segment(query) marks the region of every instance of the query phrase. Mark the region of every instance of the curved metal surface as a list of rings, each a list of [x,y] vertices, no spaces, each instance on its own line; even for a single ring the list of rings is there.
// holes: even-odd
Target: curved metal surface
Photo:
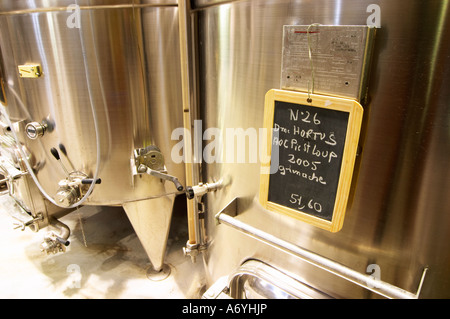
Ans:
[[[228,284],[230,297],[234,299],[258,299],[262,298],[269,299],[329,299],[330,297],[308,286],[301,282],[294,279],[289,275],[262,262],[257,260],[248,260],[241,265],[238,270],[230,275]]]
[[[116,205],[126,201],[164,195],[177,190],[169,183],[162,188],[160,179],[149,176],[141,177],[147,182],[136,188],[131,172],[130,165],[133,149],[155,145],[162,151],[169,174],[177,176],[184,185],[184,167],[172,162],[170,152],[174,142],[170,141],[171,130],[182,126],[179,59],[179,43],[167,39],[178,39],[177,9],[172,2],[160,7],[154,7],[156,2],[149,1],[150,7],[133,7],[133,1],[78,1],[79,5],[97,4],[96,8],[87,7],[80,10],[80,28],[69,27],[68,20],[73,11],[55,11],[5,15],[0,16],[1,33],[0,40],[5,70],[6,93],[9,101],[8,111],[12,120],[28,122],[45,120],[51,123],[52,131],[47,133],[39,140],[31,141],[21,132],[21,139],[41,163],[37,177],[45,190],[52,195],[57,192],[59,180],[65,178],[65,173],[50,153],[50,148],[63,144],[68,154],[60,159],[69,170],[79,170],[92,177],[95,172],[97,145],[91,103],[97,111],[101,150],[101,163],[99,175],[103,184],[97,185],[87,204]],[[36,9],[50,7],[54,4],[61,7],[74,3],[70,1],[61,2],[35,1],[33,5],[24,1],[1,1],[0,12],[29,8]],[[27,63],[41,63],[43,75],[40,79],[19,78],[16,66]],[[106,7],[122,3],[125,7]]]
[[[372,265],[379,265],[381,279],[408,291],[416,291],[423,270],[427,265],[429,269],[420,298],[445,298],[450,296],[449,252],[450,232],[450,199],[447,195],[450,182],[447,157],[450,153],[449,108],[450,89],[446,85],[450,79],[450,45],[445,39],[450,37],[449,1],[397,1],[379,2],[381,10],[381,28],[377,30],[371,76],[369,83],[369,102],[366,106],[361,141],[362,151],[357,161],[350,200],[343,228],[339,233],[333,234],[274,213],[251,209],[247,210],[238,218],[242,221],[363,273]],[[365,25],[370,14],[367,10],[372,1],[263,1],[218,2],[197,1],[195,13],[199,23],[200,91],[203,124],[204,128],[218,128],[224,133],[227,128],[261,128],[263,121],[264,94],[270,89],[280,87],[282,25],[311,24]],[[278,252],[223,226],[214,225],[214,215],[238,195],[249,208],[257,196],[259,187],[259,164],[212,163],[204,166],[203,179],[207,183],[221,178],[232,181],[217,193],[207,195],[208,227],[211,245],[205,261],[211,282],[235,270],[244,259],[254,257],[302,277],[309,284],[335,297],[356,298],[376,298],[373,294],[329,275],[285,254]]]

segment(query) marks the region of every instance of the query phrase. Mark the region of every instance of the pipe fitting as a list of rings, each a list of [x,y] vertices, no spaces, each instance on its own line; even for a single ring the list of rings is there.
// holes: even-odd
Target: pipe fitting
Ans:
[[[49,226],[55,229],[50,231],[45,235],[44,240],[41,244],[41,251],[48,253],[46,254],[52,253],[65,252],[66,248],[70,243],[68,240],[71,232],[69,227],[55,218],[49,218]]]
[[[219,182],[207,183],[199,183],[198,185],[194,186],[190,186],[186,188],[186,195],[188,199],[192,199],[195,197],[200,197],[209,192],[216,191],[216,190],[221,188],[222,186],[222,180],[217,181]]]

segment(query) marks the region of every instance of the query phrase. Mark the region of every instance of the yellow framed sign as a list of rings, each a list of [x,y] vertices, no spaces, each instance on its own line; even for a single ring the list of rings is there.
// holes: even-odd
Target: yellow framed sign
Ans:
[[[264,146],[270,156],[270,162],[261,164],[260,188],[259,201],[268,210],[285,214],[329,231],[336,232],[342,228],[352,179],[363,114],[363,108],[356,100],[298,92],[272,89],[267,93],[265,99],[264,124],[267,134]]]

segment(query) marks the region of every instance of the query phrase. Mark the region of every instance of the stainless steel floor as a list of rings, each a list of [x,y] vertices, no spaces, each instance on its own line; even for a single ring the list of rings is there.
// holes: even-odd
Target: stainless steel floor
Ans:
[[[171,268],[171,275],[163,281],[152,281],[146,278],[146,269],[151,265],[137,237],[122,208],[108,207],[84,207],[77,211],[60,219],[71,228],[70,245],[65,253],[47,255],[40,251],[40,245],[47,229],[35,233],[28,229],[21,231],[13,228],[14,219],[9,215],[16,207],[13,200],[5,194],[0,199],[0,298],[74,298],[78,299],[159,298],[164,299],[199,298],[203,291],[204,281],[201,260],[194,264],[189,258],[183,256],[182,249],[187,239],[187,230],[184,214],[174,213],[171,232],[169,236],[166,262]],[[86,240],[87,248],[84,244],[83,233],[80,224],[80,215]]]

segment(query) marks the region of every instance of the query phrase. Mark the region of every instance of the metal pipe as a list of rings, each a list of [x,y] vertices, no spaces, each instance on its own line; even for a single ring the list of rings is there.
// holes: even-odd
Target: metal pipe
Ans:
[[[225,224],[267,244],[299,258],[317,267],[327,271],[335,275],[388,298],[407,299],[417,299],[420,293],[420,289],[427,269],[424,270],[419,288],[416,294],[409,292],[398,287],[374,278],[372,276],[358,272],[339,263],[290,243],[249,225],[223,213],[219,213],[216,217],[219,223]]]
[[[229,296],[234,299],[243,299],[245,296],[245,291],[244,287],[246,282],[250,282],[249,278],[267,283],[263,286],[267,287],[268,291],[273,293],[278,290],[278,293],[284,293],[300,299],[331,299],[332,297],[320,291],[315,289],[283,272],[259,260],[251,259],[246,261],[240,266],[238,270],[228,277]],[[281,294],[280,298],[285,298]],[[268,297],[273,298],[273,296],[269,296]]]
[[[66,242],[70,236],[70,234],[71,232],[69,227],[68,226],[57,219],[55,218],[50,218],[49,221],[49,225],[57,229],[57,233],[56,231],[54,231],[55,235]]]

